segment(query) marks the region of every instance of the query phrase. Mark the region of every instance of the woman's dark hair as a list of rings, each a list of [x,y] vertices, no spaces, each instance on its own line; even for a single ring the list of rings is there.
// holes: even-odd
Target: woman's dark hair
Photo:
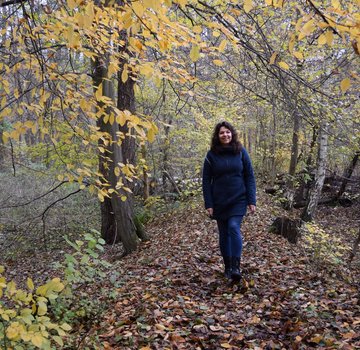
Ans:
[[[216,153],[221,153],[223,149],[224,148],[220,142],[219,136],[219,132],[221,127],[224,127],[231,131],[232,137],[232,139],[229,146],[232,148],[234,154],[236,154],[240,153],[242,146],[241,142],[238,139],[238,135],[236,130],[229,122],[223,121],[222,121],[215,126],[212,136],[211,145],[211,151],[215,152]]]

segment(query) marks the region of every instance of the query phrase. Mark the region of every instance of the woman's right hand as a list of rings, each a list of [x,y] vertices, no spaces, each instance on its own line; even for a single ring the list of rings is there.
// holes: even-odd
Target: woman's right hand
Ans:
[[[207,208],[206,211],[207,209],[207,213],[209,217],[212,217],[213,215],[213,208]]]

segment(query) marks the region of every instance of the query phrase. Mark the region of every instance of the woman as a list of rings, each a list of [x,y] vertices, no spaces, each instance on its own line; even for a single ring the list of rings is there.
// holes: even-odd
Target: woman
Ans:
[[[249,207],[250,212],[254,214],[256,207],[256,188],[255,179],[251,162],[249,155],[239,142],[237,132],[230,123],[223,121],[216,125],[212,136],[211,149],[207,154],[204,162],[203,171],[203,194],[205,203],[205,207],[209,216],[217,221],[219,232],[219,244],[225,267],[225,276],[235,281],[241,280],[240,264],[242,249],[242,238],[240,228],[243,217],[246,213],[247,207]]]

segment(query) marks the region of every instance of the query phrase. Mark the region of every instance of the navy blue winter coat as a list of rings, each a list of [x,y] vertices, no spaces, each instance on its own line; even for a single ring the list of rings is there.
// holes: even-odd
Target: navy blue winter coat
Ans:
[[[246,215],[246,210],[248,205],[256,205],[256,186],[254,174],[250,158],[246,150],[242,147],[240,154],[234,154],[232,148],[224,148],[219,155],[211,151],[208,152],[204,161],[202,185],[203,185],[203,193],[205,204],[205,208],[213,208],[213,218],[217,220],[225,220],[232,216],[239,215]]]

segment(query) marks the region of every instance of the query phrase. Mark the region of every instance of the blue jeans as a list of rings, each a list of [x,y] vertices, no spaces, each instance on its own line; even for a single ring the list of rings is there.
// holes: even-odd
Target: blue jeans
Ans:
[[[219,231],[219,240],[220,250],[223,257],[237,257],[237,258],[241,257],[242,249],[242,237],[240,229],[241,223],[244,216],[233,216],[225,220],[217,220],[217,223]]]

